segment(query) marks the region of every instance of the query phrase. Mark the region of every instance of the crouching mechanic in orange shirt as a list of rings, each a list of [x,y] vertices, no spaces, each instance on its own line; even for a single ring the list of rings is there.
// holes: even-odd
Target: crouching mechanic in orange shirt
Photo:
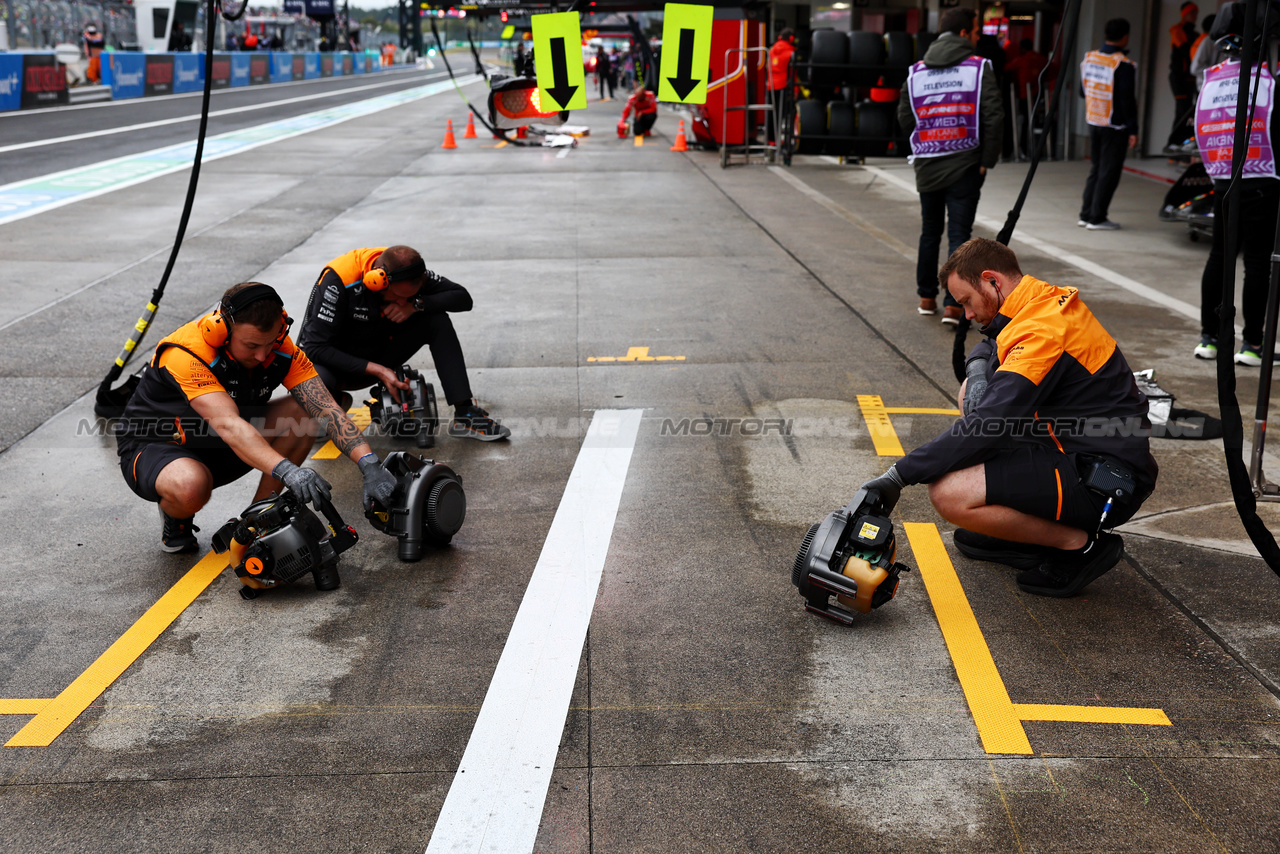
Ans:
[[[194,516],[209,500],[213,489],[235,481],[254,468],[263,473],[253,500],[264,498],[285,486],[306,503],[330,495],[330,485],[314,470],[300,467],[312,447],[315,432],[311,418],[321,423],[337,447],[361,468],[364,500],[388,504],[397,485],[344,412],[337,406],[307,357],[288,337],[291,322],[275,289],[260,283],[239,283],[226,291],[214,313],[186,324],[161,341],[122,417],[117,449],[125,480],[139,497],[158,503],[163,517],[161,548],[171,554],[196,550]],[[291,396],[272,399],[272,391],[282,384]]]
[[[877,489],[891,510],[905,484],[929,483],[929,497],[939,514],[960,527],[953,537],[959,551],[970,557],[1022,568],[1016,580],[1023,592],[1052,597],[1071,597],[1120,561],[1123,545],[1119,535],[1101,530],[1127,522],[1153,490],[1159,470],[1149,448],[1148,404],[1117,344],[1084,304],[1075,288],[1056,287],[1022,273],[1013,252],[996,241],[980,238],[963,243],[941,269],[938,279],[987,337],[971,354],[961,398],[965,415],[936,438],[920,446],[865,486]],[[1129,488],[1118,495],[1113,490],[1127,475]],[[1090,485],[1112,489],[1110,502]]]

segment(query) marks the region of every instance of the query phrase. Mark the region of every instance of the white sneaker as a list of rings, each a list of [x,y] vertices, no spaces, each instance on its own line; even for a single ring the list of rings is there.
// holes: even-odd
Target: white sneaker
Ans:
[[[1087,221],[1083,219],[1078,219],[1077,224],[1076,222],[1077,227],[1086,227],[1089,225]]]
[[[1099,223],[1088,223],[1085,227],[1089,230],[1118,230],[1122,227],[1118,224],[1109,220],[1105,220]]]

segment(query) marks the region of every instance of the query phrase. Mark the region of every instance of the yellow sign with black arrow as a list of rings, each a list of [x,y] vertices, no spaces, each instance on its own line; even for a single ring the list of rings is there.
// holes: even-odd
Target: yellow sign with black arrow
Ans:
[[[543,111],[549,112],[587,108],[585,73],[581,52],[581,35],[579,14],[574,12],[533,15],[531,20],[539,95]]]
[[[659,101],[701,104],[706,102],[713,17],[713,6],[669,3],[664,6],[663,45],[659,77],[658,96]]]

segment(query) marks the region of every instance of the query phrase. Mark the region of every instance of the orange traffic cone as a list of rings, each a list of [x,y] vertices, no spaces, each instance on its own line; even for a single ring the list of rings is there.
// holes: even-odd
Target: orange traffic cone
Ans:
[[[687,151],[688,149],[683,119],[679,123],[678,131],[675,139],[675,143],[670,150],[680,152]]]
[[[477,138],[474,122],[474,114],[469,111],[467,125],[463,135],[463,139],[472,139]]]
[[[457,145],[455,139],[451,120],[448,120],[445,136],[442,148],[447,149],[456,149]]]

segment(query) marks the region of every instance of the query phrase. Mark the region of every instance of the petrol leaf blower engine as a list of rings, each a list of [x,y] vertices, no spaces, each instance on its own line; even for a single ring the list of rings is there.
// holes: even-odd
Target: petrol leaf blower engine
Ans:
[[[382,464],[385,469],[398,479],[398,486],[392,499],[393,505],[387,508],[375,501],[365,509],[365,516],[375,528],[399,540],[398,555],[401,561],[416,561],[422,558],[425,545],[447,546],[465,520],[466,500],[460,477],[451,468],[420,456],[398,451],[387,455]]]
[[[910,569],[896,561],[896,542],[893,525],[882,505],[878,491],[863,488],[857,493],[847,506],[828,515],[825,520],[810,527],[793,564],[792,581],[805,599],[805,610],[844,625],[853,625],[853,612],[865,614],[891,600],[897,591],[900,573]],[[834,593],[837,604],[829,602]]]
[[[213,550],[219,554],[230,552],[229,562],[243,586],[239,594],[248,601],[256,598],[262,590],[282,587],[311,572],[317,590],[326,591],[340,587],[340,577],[337,569],[338,555],[356,543],[359,537],[353,528],[345,524],[329,501],[317,498],[316,506],[328,521],[327,525],[289,490],[249,505],[239,518],[231,519],[216,532],[212,539]]]
[[[409,389],[400,391],[400,402],[396,402],[385,385],[379,383],[373,387],[370,399],[367,403],[372,421],[378,425],[386,435],[402,438],[415,437],[418,448],[432,448],[439,421],[437,404],[433,385],[423,380],[421,373],[405,364],[396,371],[397,378],[408,383]]]

